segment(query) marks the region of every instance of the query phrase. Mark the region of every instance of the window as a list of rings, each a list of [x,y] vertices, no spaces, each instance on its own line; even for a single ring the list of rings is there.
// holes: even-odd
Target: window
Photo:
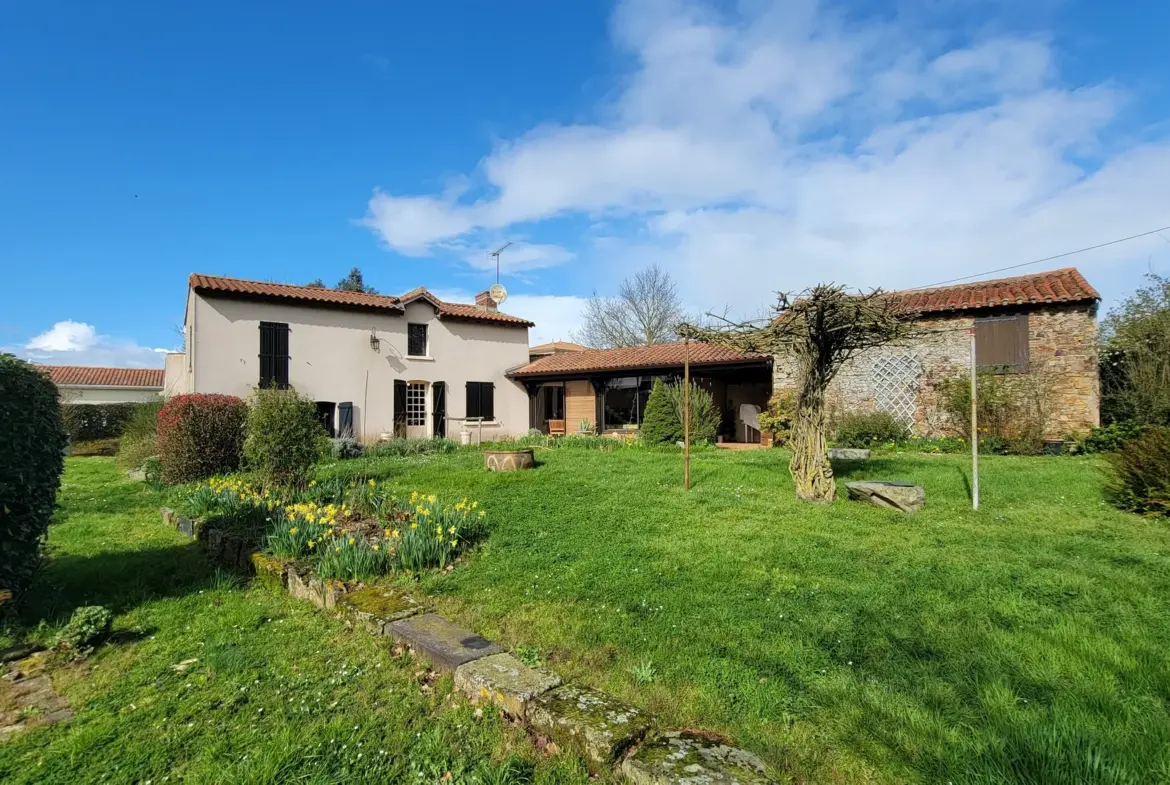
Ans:
[[[559,420],[565,419],[565,388],[563,383],[556,385],[548,385],[540,389],[541,394],[545,396],[543,403],[544,411],[546,419]]]
[[[285,388],[289,383],[289,325],[282,323],[260,322],[260,367],[259,386]]]
[[[1008,316],[977,318],[975,322],[976,354],[976,364],[980,368],[1005,372],[1027,372],[1029,361],[1029,322],[1027,313]]]
[[[334,402],[318,401],[315,404],[318,418],[324,428],[330,437],[335,437],[334,420],[335,406]]]
[[[487,382],[466,382],[466,418],[482,418],[486,420],[494,420],[494,384]]]
[[[426,426],[426,383],[412,382],[407,385],[406,410],[406,426]]]
[[[428,357],[428,329],[426,324],[420,324],[410,323],[408,326],[408,340],[407,355],[414,357]]]

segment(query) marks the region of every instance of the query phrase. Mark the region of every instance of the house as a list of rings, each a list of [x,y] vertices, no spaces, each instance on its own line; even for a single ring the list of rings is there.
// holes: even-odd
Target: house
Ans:
[[[528,429],[528,397],[523,385],[506,377],[506,370],[527,364],[529,321],[500,312],[485,291],[471,304],[445,302],[421,287],[398,297],[194,274],[189,277],[184,323],[185,351],[166,356],[165,394],[220,393],[244,397],[260,386],[292,387],[316,401],[322,421],[330,432],[372,439],[394,435],[416,437],[456,435],[466,422],[474,422],[485,439],[522,434]]]
[[[942,435],[949,428],[940,397],[940,382],[969,372],[973,332],[978,367],[1034,382],[1047,436],[1057,438],[1090,429],[1100,422],[1096,316],[1100,296],[1075,268],[1068,268],[1035,274],[959,285],[890,293],[923,331],[911,341],[862,353],[845,364],[829,387],[827,403],[831,413],[880,410],[894,414],[918,435]],[[618,349],[547,352],[507,375],[526,386],[531,397],[529,425],[548,433],[550,421],[563,423],[570,434],[584,426],[609,431],[638,426],[654,378],[678,379],[683,375],[684,345],[676,343]],[[747,355],[708,344],[691,343],[691,375],[710,391],[725,417],[721,434],[731,442],[757,438],[744,416],[746,406],[764,408],[773,390],[796,389],[797,366],[791,357]]]
[[[969,374],[973,332],[977,367],[1028,381],[1035,394],[1047,438],[1060,438],[1098,426],[1100,393],[1096,318],[1100,295],[1074,267],[1029,275],[892,293],[923,330],[915,340],[863,353],[846,363],[830,386],[826,401],[831,412],[880,410],[893,413],[920,436],[944,435],[949,426],[940,399],[940,381]],[[779,355],[773,360],[774,389],[794,388],[797,382],[794,363]]]
[[[564,422],[567,433],[583,431],[612,432],[638,427],[654,380],[660,378],[671,382],[683,378],[686,347],[682,342],[613,349],[587,349],[550,353],[508,373],[509,377],[524,384],[531,398],[529,423],[531,427],[549,433],[549,422]],[[765,407],[771,390],[772,358],[764,356],[748,355],[712,345],[692,342],[689,346],[691,375],[695,382],[709,390],[725,418],[720,433],[728,441],[759,439],[742,419],[742,404]]]
[[[93,404],[138,403],[159,401],[164,388],[164,371],[159,369],[42,365],[38,367],[44,371],[58,388],[62,402],[69,404]]]
[[[543,357],[566,352],[582,351],[589,348],[576,343],[560,341],[554,341],[552,342],[529,347],[529,361],[532,362]]]

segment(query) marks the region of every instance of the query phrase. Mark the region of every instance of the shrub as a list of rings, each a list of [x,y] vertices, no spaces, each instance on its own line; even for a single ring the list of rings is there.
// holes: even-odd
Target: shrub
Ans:
[[[141,404],[136,407],[132,416],[124,425],[117,454],[118,464],[125,469],[136,469],[142,467],[146,459],[157,454],[157,416],[163,404],[161,400],[156,403]]]
[[[1087,434],[1077,439],[1077,451],[1088,454],[1114,452],[1120,450],[1127,442],[1142,435],[1146,429],[1143,425],[1130,421],[1121,421],[1094,428]]]
[[[1124,449],[1107,455],[1111,476],[1107,489],[1114,503],[1123,509],[1149,516],[1170,516],[1170,427],[1151,427],[1140,436],[1127,442]]]
[[[112,627],[113,615],[110,610],[102,606],[84,606],[76,609],[68,622],[54,640],[54,648],[73,653],[75,657],[85,656],[97,642],[98,643],[108,635]]]
[[[248,411],[245,454],[249,467],[254,470],[268,483],[285,486],[304,486],[312,468],[329,447],[328,435],[320,421],[314,402],[290,389],[257,389],[253,396]]]
[[[340,460],[346,460],[361,457],[364,453],[364,445],[359,441],[351,437],[339,437],[330,439],[331,453],[334,458]]]
[[[683,402],[685,389],[683,383],[667,384],[657,379],[647,402],[647,408],[640,429],[644,442],[648,444],[674,443],[683,439]],[[711,393],[692,381],[690,399],[690,436],[692,442],[714,442],[722,419],[722,414],[715,405]]]
[[[458,444],[450,439],[436,437],[434,438],[399,438],[381,442],[366,449],[365,454],[370,457],[405,457],[419,455],[452,453],[458,449]]]
[[[880,411],[847,413],[838,418],[835,428],[834,444],[841,447],[866,448],[886,444],[900,445],[910,439],[910,432],[907,426],[891,413]]]
[[[73,404],[66,401],[62,405],[63,420],[71,442],[75,443],[120,437],[128,423],[136,416],[138,410],[143,407],[152,407],[156,404],[121,403],[101,404]]]
[[[767,406],[758,416],[761,432],[772,434],[774,446],[780,446],[786,443],[791,437],[791,430],[796,408],[796,390],[777,390],[772,395]]]
[[[996,374],[982,370],[977,376],[978,394],[977,418],[981,451],[1023,455],[1034,455],[1043,452],[1048,393],[1047,379],[1035,374]],[[947,429],[956,437],[969,439],[971,402],[969,376],[963,373],[937,383]]]
[[[18,595],[27,587],[39,566],[43,540],[50,523],[63,467],[63,453],[66,443],[57,390],[51,381],[33,366],[8,354],[0,354],[0,463],[0,589],[10,590]]]
[[[674,443],[682,438],[682,423],[673,408],[663,379],[655,379],[649,395],[640,428],[642,439],[648,444]]]
[[[247,409],[245,402],[234,396],[214,394],[192,394],[176,396],[166,401],[160,409],[157,419],[157,444],[163,480],[167,485],[188,482],[234,471],[238,468],[244,440]]]
[[[1170,425],[1170,279],[1152,274],[1147,276],[1148,283],[1112,309],[1103,321],[1102,330],[1105,346],[1101,353],[1102,413],[1106,421],[1129,419],[1148,425]]]

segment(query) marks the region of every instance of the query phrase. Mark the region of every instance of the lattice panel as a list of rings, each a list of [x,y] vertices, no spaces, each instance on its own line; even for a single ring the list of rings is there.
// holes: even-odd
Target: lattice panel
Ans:
[[[892,414],[909,427],[913,426],[917,409],[917,395],[922,369],[922,362],[914,353],[895,355],[887,355],[877,358],[871,367],[871,376],[877,408]]]

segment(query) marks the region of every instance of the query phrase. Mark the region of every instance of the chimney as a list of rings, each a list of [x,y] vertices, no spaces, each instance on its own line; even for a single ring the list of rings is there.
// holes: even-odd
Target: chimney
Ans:
[[[492,299],[488,290],[475,295],[475,303],[478,308],[494,312],[498,310],[497,305]]]

